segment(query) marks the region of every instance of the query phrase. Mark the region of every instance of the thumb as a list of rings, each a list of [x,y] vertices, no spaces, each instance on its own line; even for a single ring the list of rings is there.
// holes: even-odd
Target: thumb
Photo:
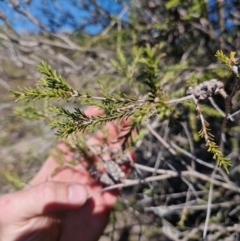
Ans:
[[[14,193],[5,195],[0,198],[0,212],[2,218],[10,217],[14,217],[19,220],[22,220],[34,217],[40,215],[48,214],[49,212],[66,210],[71,209],[78,208],[84,205],[87,199],[88,194],[86,188],[82,185],[77,183],[73,183],[55,182],[49,181],[33,187]]]

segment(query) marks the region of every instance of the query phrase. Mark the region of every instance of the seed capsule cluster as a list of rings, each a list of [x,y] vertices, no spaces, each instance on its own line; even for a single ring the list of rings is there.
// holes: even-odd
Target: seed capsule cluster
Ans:
[[[224,85],[222,82],[215,79],[212,79],[208,81],[205,81],[194,87],[189,87],[186,92],[187,95],[194,95],[195,98],[199,100],[207,99],[208,98],[214,95],[219,94],[223,96],[225,98],[227,98],[227,95],[224,89]]]
[[[102,169],[101,171],[96,168],[98,167],[92,167],[88,170],[92,176],[98,180],[103,184],[109,186],[109,185],[113,185],[121,181],[125,176],[125,174],[120,167],[121,163],[122,164],[128,165],[131,161],[128,155],[127,154],[119,153],[118,150],[113,150],[107,146],[103,146],[99,151],[95,153],[102,162],[104,167],[104,172]],[[104,156],[106,156],[106,152],[108,156],[109,154],[109,158],[106,159]]]

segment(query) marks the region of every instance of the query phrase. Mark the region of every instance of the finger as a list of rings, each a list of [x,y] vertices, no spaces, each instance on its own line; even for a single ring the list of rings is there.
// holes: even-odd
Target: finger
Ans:
[[[83,205],[86,201],[88,196],[86,188],[82,185],[75,183],[51,182],[47,182],[15,193],[5,195],[0,198],[0,211],[1,215],[0,219],[4,218],[13,217],[17,218],[19,221],[34,217],[39,215],[48,214],[49,212],[65,210],[71,209],[78,208]]]
[[[73,156],[73,151],[64,141],[60,141],[57,146],[58,151],[55,150],[54,153],[57,152],[56,155],[54,154],[47,159],[43,165],[40,170],[35,176],[30,183],[32,185],[37,185],[47,181],[59,166],[57,159],[60,152],[61,157],[60,158],[66,161],[66,162],[72,160]],[[126,131],[125,126],[126,128],[131,123],[130,119],[123,119],[119,125],[115,122],[107,123],[103,130],[97,132],[97,134],[92,137],[88,140],[88,144],[96,149],[103,144],[103,141],[110,147],[114,149],[120,148],[121,144],[117,138],[119,131],[118,125],[119,126],[122,125],[124,131]],[[103,110],[96,107],[88,107],[85,111],[86,114],[90,116],[94,116],[103,114]],[[56,176],[61,176],[62,180],[67,181],[73,181],[71,175],[65,170],[61,171],[61,175]],[[121,135],[125,133],[122,130]],[[63,174],[67,174],[64,177]],[[54,177],[55,181],[57,179]],[[81,162],[82,164],[85,162]]]
[[[59,165],[57,162],[56,157],[50,156],[45,162],[39,171],[35,176],[30,182],[31,185],[37,185],[41,183],[46,182],[48,179],[53,173]],[[72,156],[73,154],[72,150],[64,141],[60,141],[57,145],[57,150],[59,150],[63,155],[63,159],[67,161],[72,160]],[[90,106],[84,111],[86,115],[91,116],[96,116],[101,114],[104,112],[100,108],[92,106]]]
[[[89,106],[91,107],[87,107],[84,112],[86,115],[92,117],[90,116],[95,116],[103,114],[104,112],[103,110],[99,108],[94,106]]]
[[[56,171],[59,165],[57,161],[51,156],[47,158],[47,159],[42,166],[38,172],[29,183],[31,185],[38,185],[38,184],[46,182],[51,176],[53,173],[55,169]]]

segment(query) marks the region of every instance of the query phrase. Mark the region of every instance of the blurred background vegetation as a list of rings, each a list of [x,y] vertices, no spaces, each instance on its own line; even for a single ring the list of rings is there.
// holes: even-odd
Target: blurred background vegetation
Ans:
[[[216,78],[224,83],[226,92],[230,94],[236,80],[230,71],[216,59],[215,52],[220,49],[227,54],[234,50],[240,57],[240,2],[236,0],[130,0],[126,1],[114,0],[51,0],[1,0],[0,5],[1,11],[0,44],[0,194],[21,189],[37,171],[47,156],[49,151],[56,141],[53,131],[42,122],[30,120],[26,120],[14,114],[15,108],[20,106],[8,92],[11,88],[34,86],[40,77],[36,67],[43,60],[47,62],[74,86],[84,92],[98,93],[100,86],[110,93],[120,90],[125,93],[146,94],[142,83],[145,78],[141,63],[150,63],[151,56],[146,54],[138,58],[139,49],[154,49],[153,61],[156,61],[157,75],[160,85],[170,99],[185,96],[187,86],[198,84],[208,79]],[[212,210],[208,227],[208,240],[239,240],[240,194],[239,164],[240,122],[238,111],[240,107],[239,101],[240,96],[238,91],[231,102],[231,113],[235,113],[233,121],[228,121],[225,130],[221,130],[223,118],[207,100],[203,102],[205,116],[218,144],[224,137],[223,153],[231,159],[232,165],[229,176],[218,168],[215,175],[211,177],[216,162],[207,151],[204,142],[197,134],[200,129],[200,125],[194,105],[190,103],[176,105],[176,119],[162,118],[150,121],[156,134],[147,128],[136,145],[137,163],[160,170],[170,170],[180,175],[173,178],[167,177],[163,180],[124,189],[107,228],[100,240],[200,240],[203,232],[207,207],[209,186],[214,179],[220,183],[213,188],[212,199]],[[155,173],[133,170],[133,177],[144,178]],[[225,105],[222,96],[215,96],[214,101],[224,111]],[[159,136],[174,149],[171,153],[159,140]],[[183,176],[179,172],[190,169],[190,174]]]

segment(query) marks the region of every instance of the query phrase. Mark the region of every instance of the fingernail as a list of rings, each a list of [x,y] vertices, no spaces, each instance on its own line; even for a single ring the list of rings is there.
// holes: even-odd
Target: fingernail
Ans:
[[[84,204],[86,202],[87,198],[87,192],[85,187],[81,185],[77,184],[71,184],[69,187],[69,192],[68,194],[69,202],[73,204]]]

